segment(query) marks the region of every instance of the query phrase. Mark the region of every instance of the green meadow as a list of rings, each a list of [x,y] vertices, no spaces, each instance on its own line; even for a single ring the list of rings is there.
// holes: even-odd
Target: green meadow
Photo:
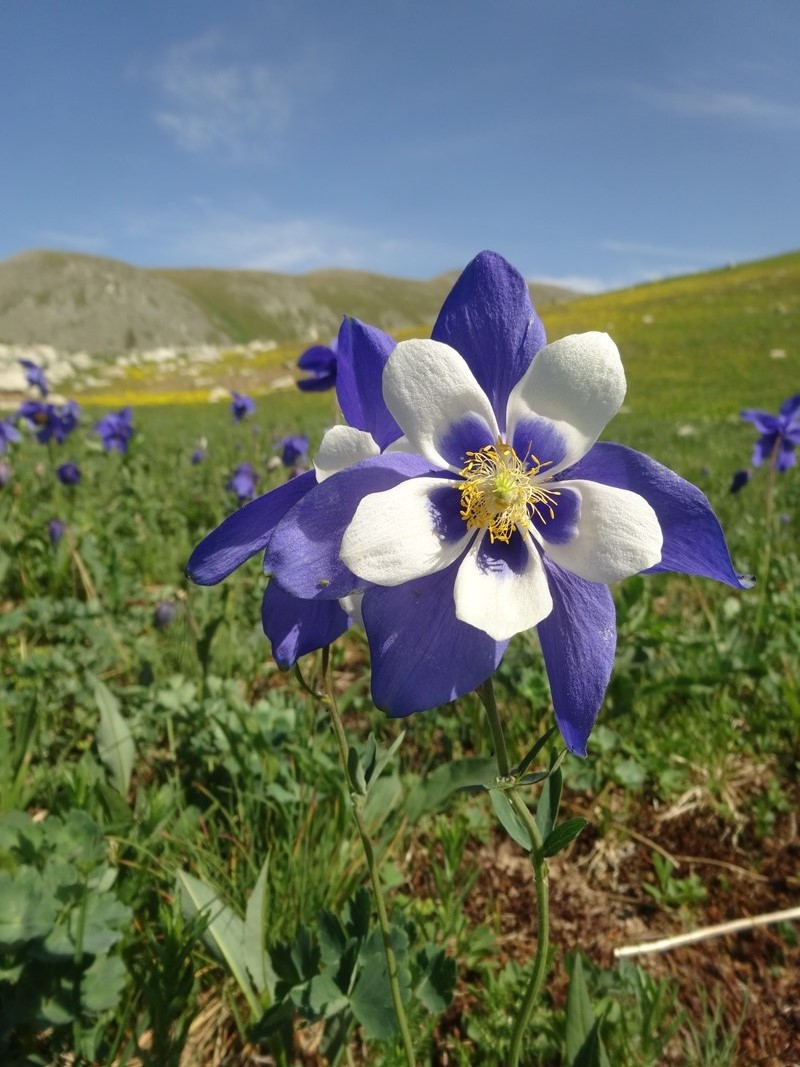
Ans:
[[[256,557],[216,588],[194,588],[182,574],[192,547],[238,505],[225,483],[238,463],[254,464],[262,493],[285,478],[276,443],[287,434],[308,434],[312,451],[336,416],[333,395],[271,389],[272,375],[230,358],[214,371],[221,386],[254,394],[256,415],[234,426],[227,402],[172,405],[146,380],[126,379],[123,394],[82,396],[83,424],[63,445],[42,446],[29,433],[3,457],[11,470],[0,500],[0,1063],[13,1065],[243,1065],[402,1064],[401,1046],[368,994],[383,981],[362,851],[328,714],[319,698],[320,656],[306,657],[300,678],[278,671],[261,631],[260,606],[265,580]],[[524,1062],[532,1066],[800,1063],[800,926],[784,921],[651,955],[616,958],[613,949],[796,906],[800,892],[800,723],[798,606],[800,466],[780,475],[762,467],[736,495],[728,491],[733,473],[748,466],[757,431],[738,417],[744,407],[774,410],[800,387],[800,253],[548,306],[541,312],[550,338],[585,330],[607,330],[620,348],[629,384],[625,406],[603,436],[646,451],[704,489],[723,525],[737,570],[757,576],[745,592],[683,575],[637,576],[615,587],[619,634],[615,672],[585,759],[565,758],[562,814],[589,820],[582,834],[550,863],[552,961],[544,997],[530,1028]],[[333,682],[351,746],[373,769],[364,807],[407,977],[410,1019],[420,1064],[502,1066],[535,937],[533,889],[523,850],[507,840],[486,794],[461,791],[442,767],[491,755],[491,739],[475,696],[397,723],[371,707],[366,640],[354,628],[332,649]],[[514,763],[554,721],[535,633],[516,636],[495,678],[498,701]],[[132,404],[135,432],[128,455],[104,452],[91,426],[121,399]],[[61,485],[54,470],[69,459],[82,469],[79,485]],[[66,524],[56,545],[47,530],[54,517]],[[291,361],[301,348],[285,347],[272,360]],[[208,455],[191,463],[202,440]]]

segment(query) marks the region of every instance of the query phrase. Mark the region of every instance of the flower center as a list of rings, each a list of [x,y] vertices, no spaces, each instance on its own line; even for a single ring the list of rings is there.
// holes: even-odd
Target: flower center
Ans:
[[[530,528],[533,515],[541,522],[547,522],[544,512],[553,520],[559,491],[546,489],[534,483],[535,476],[553,461],[540,462],[531,452],[521,461],[511,446],[498,439],[495,444],[487,446],[477,452],[467,452],[468,461],[460,473],[465,481],[457,486],[461,496],[461,516],[468,528],[487,529],[492,544],[497,540],[508,543],[514,530],[524,531]]]

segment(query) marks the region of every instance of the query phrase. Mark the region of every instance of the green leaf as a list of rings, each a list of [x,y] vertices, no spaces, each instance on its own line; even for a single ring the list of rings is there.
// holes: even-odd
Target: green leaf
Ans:
[[[586,1055],[583,1051],[597,1025],[587,987],[583,969],[582,956],[579,952],[574,958],[568,990],[566,1013],[566,1045],[567,1063],[572,1067],[576,1067],[579,1056]],[[583,1067],[589,1067],[585,1061]]]
[[[534,744],[515,770],[515,777],[521,777],[539,753],[557,731],[557,727],[553,726],[544,733]]]
[[[184,917],[190,919],[204,912],[210,919],[204,935],[205,942],[225,960],[254,1014],[261,1014],[261,1007],[249,978],[245,948],[245,927],[243,922],[221,899],[218,892],[187,872],[179,871],[177,877],[177,888],[181,901]]]
[[[565,821],[548,835],[543,844],[543,856],[548,857],[554,856],[574,840],[588,823],[587,819],[580,817],[575,817]]]
[[[122,796],[127,796],[131,780],[135,750],[135,745],[127,722],[120,712],[117,699],[104,683],[96,678],[94,686],[94,695],[100,714],[100,719],[96,734],[98,750],[101,759],[108,769],[111,782]]]
[[[339,989],[331,975],[325,973],[314,976],[305,988],[298,1004],[308,1019],[314,1020],[322,1018],[328,1018],[347,1008],[348,1004],[347,996]]]
[[[366,940],[360,956],[361,968],[350,998],[350,1007],[359,1023],[364,1027],[365,1036],[370,1040],[387,1040],[397,1032],[397,1022],[394,1011],[382,935],[380,929],[374,929]],[[398,979],[404,1004],[408,1003],[411,982],[408,964],[408,936],[403,929],[393,926],[391,930],[391,940],[397,962]]]
[[[415,990],[415,995],[428,1011],[434,1014],[441,1014],[451,1004],[456,981],[456,960],[445,953],[444,949],[428,944],[417,956],[417,964],[423,974]]]
[[[410,821],[415,822],[423,815],[443,808],[453,793],[459,790],[486,789],[494,785],[497,775],[497,765],[494,757],[471,757],[439,765],[430,775],[416,783],[409,793],[406,803],[406,811]]]
[[[12,949],[32,940],[45,937],[52,929],[56,919],[57,907],[55,898],[47,887],[38,871],[30,867],[21,867],[15,873],[0,869],[0,949]]]
[[[522,823],[505,791],[498,789],[490,789],[489,793],[492,806],[499,820],[510,836],[528,852],[532,851],[533,845],[530,834],[526,826]]]
[[[257,991],[262,994],[266,991],[274,998],[276,976],[271,966],[266,948],[265,898],[269,857],[263,864],[254,888],[247,902],[244,926],[244,962]]]
[[[348,942],[347,936],[340,920],[334,913],[328,910],[323,910],[318,917],[317,935],[322,963],[330,967],[337,965]]]
[[[542,839],[546,839],[552,831],[557,819],[563,784],[563,776],[559,766],[560,760],[554,753],[551,759],[551,768],[549,776],[544,785],[537,805],[536,820]]]
[[[350,781],[353,790],[361,796],[365,796],[367,791],[365,774],[357,751],[354,747],[350,746],[348,750],[347,763],[347,768]]]
[[[73,944],[84,953],[97,956],[106,954],[123,936],[123,929],[130,919],[132,910],[110,893],[99,894],[87,893],[81,917],[81,906],[73,908],[69,917],[69,931]]]
[[[83,974],[80,988],[81,1004],[85,1011],[92,1014],[99,1014],[117,1007],[127,979],[127,971],[123,960],[117,956],[100,955],[96,958]]]

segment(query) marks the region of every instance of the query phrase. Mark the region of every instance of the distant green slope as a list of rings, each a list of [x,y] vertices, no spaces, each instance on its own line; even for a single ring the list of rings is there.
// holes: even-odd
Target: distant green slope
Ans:
[[[628,407],[637,414],[661,418],[718,417],[738,413],[739,407],[754,406],[774,410],[789,395],[800,390],[800,251],[777,257],[695,275],[681,277],[576,300],[541,311],[550,338],[585,330],[599,329],[609,332],[620,348],[628,379]]]

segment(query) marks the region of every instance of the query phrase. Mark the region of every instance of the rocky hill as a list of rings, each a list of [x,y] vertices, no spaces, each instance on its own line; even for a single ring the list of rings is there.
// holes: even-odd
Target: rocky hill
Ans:
[[[165,346],[246,344],[255,340],[281,344],[327,338],[336,333],[343,313],[354,315],[392,332],[432,322],[453,280],[453,273],[421,281],[343,270],[324,270],[297,276],[255,271],[188,269],[144,269],[111,259],[57,251],[29,251],[0,262],[0,345],[47,344],[61,351],[116,354]],[[531,289],[537,307],[571,298],[572,292],[558,287],[532,284]]]

